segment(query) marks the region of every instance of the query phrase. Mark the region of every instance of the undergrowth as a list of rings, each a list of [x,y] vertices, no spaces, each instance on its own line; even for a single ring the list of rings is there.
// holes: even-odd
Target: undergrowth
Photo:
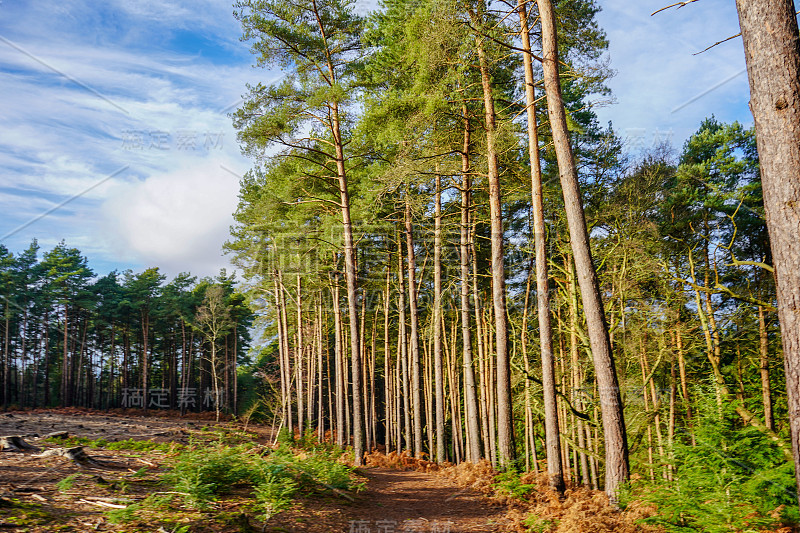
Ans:
[[[507,517],[519,531],[534,533],[556,532],[561,533],[588,533],[613,531],[617,533],[633,533],[662,531],[656,526],[639,523],[641,519],[652,515],[654,510],[646,505],[632,504],[623,513],[611,506],[605,493],[578,486],[569,486],[562,499],[550,488],[546,474],[529,472],[521,473],[512,471],[499,473],[493,469],[487,460],[476,463],[464,463],[442,470],[442,474],[461,486],[474,488],[508,507]]]
[[[757,531],[796,526],[799,522],[793,465],[784,459],[778,447],[767,437],[750,426],[743,427],[733,405],[718,406],[712,394],[700,394],[694,424],[694,445],[690,434],[682,434],[672,447],[669,454],[674,480],[669,482],[661,479],[641,481],[633,487],[633,495],[658,506],[658,515],[646,519],[646,523],[657,524],[670,531],[689,532]]]
[[[194,509],[205,510],[214,501],[238,488],[251,491],[255,501],[251,508],[264,520],[290,506],[295,496],[302,490],[304,494],[316,491],[339,491],[357,488],[350,468],[338,461],[342,451],[321,446],[310,450],[299,450],[284,443],[275,450],[252,444],[243,444],[231,446],[218,442],[186,449],[173,460],[171,470],[163,475],[161,480],[183,496],[184,503]]]

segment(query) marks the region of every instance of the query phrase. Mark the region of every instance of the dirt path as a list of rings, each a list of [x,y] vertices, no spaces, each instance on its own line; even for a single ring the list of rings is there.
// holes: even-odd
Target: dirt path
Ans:
[[[348,514],[350,533],[486,533],[503,531],[505,508],[489,505],[488,500],[474,490],[460,488],[440,475],[378,468],[370,468],[363,471],[368,478],[367,489],[361,496],[360,501],[350,507]]]

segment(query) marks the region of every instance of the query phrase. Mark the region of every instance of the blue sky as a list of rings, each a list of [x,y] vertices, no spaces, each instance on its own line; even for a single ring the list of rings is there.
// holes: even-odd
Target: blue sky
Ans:
[[[84,252],[97,272],[158,266],[170,276],[182,271],[211,276],[228,263],[221,253],[237,202],[238,178],[251,164],[240,153],[227,113],[235,107],[248,82],[270,81],[275,74],[253,68],[247,44],[239,42],[240,30],[229,1],[189,0],[1,0],[0,5],[0,208],[0,243],[20,252],[36,237],[45,250],[63,240]],[[739,31],[733,0],[705,0],[649,17],[664,1],[601,0],[600,24],[609,35],[611,67],[618,73],[609,83],[615,100],[596,108],[602,123],[610,121],[634,151],[667,139],[679,148],[704,117],[714,114],[721,120],[752,124],[741,41],[735,39],[697,57],[692,54]],[[360,0],[359,9],[369,7],[369,0]]]

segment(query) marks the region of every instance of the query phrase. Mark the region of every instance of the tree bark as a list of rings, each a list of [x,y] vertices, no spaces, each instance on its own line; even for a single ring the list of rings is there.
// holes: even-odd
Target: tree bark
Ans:
[[[441,463],[447,460],[445,433],[445,407],[442,350],[442,276],[441,253],[442,246],[441,237],[442,208],[441,195],[441,175],[437,172],[436,176],[434,236],[434,307],[433,330],[433,347],[435,394],[436,453],[436,461]]]
[[[467,457],[470,462],[477,463],[481,457],[481,442],[478,405],[475,380],[470,322],[470,251],[469,247],[470,231],[470,165],[471,129],[467,106],[463,104],[462,111],[464,126],[464,132],[462,154],[461,206],[460,241],[460,270],[462,346],[462,353],[464,373],[464,401],[467,431],[468,453]]]
[[[544,218],[542,175],[539,155],[538,130],[535,111],[535,95],[530,40],[530,31],[527,18],[527,0],[519,0],[518,8],[520,17],[525,77],[529,158],[531,167],[532,207],[535,250],[537,304],[540,341],[540,350],[542,361],[542,378],[545,414],[545,432],[547,467],[551,488],[562,495],[565,489],[560,457],[561,453],[554,364],[552,348],[552,327],[550,311],[550,296],[548,283],[547,230]]]
[[[541,21],[545,88],[547,93],[548,109],[559,170],[571,243],[587,322],[587,326],[598,384],[604,431],[606,458],[606,491],[612,502],[617,502],[619,486],[628,480],[630,472],[626,431],[620,390],[597,277],[593,264],[588,234],[578,181],[577,171],[570,143],[560,84],[556,19],[552,0],[537,0]]]
[[[498,449],[500,467],[509,468],[516,459],[513,426],[510,363],[508,350],[504,256],[504,237],[498,155],[496,144],[496,116],[492,82],[482,36],[477,36],[476,43],[480,70],[484,104],[487,151],[489,199],[491,230],[491,254],[492,296],[495,326],[497,384],[496,382]],[[476,27],[482,28],[483,0],[480,0],[478,13],[469,12]]]
[[[798,236],[800,232],[800,40],[794,6],[792,0],[736,0],[744,46],[751,96],[750,107],[754,117],[761,172],[766,218],[775,270],[778,314],[781,328],[787,389],[789,415],[797,485],[800,489],[800,240]]]
[[[413,417],[413,452],[415,457],[421,458],[423,451],[423,433],[422,414],[423,410],[421,393],[420,372],[419,333],[416,275],[416,267],[410,199],[406,190],[405,201],[405,229],[408,275],[408,286],[410,321],[410,339],[409,337],[412,407]]]

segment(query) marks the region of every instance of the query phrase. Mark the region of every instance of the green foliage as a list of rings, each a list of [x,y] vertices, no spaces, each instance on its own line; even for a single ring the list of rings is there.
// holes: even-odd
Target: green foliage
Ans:
[[[285,472],[280,473],[274,472],[270,472],[256,485],[255,489],[256,509],[262,513],[264,521],[273,515],[289,506],[298,488],[298,483],[293,477]]]
[[[712,392],[702,396],[694,429],[696,446],[687,436],[673,446],[675,480],[671,482],[661,480],[636,487],[635,493],[657,506],[660,513],[647,521],[663,526],[672,531],[749,531],[798,523],[797,498],[794,487],[793,465],[786,463],[777,447],[766,436],[749,426],[743,428],[731,405],[717,406]]]
[[[74,485],[77,480],[81,475],[80,473],[76,473],[70,475],[59,481],[56,485],[57,489],[61,492],[65,492],[71,489]]]
[[[187,494],[187,499],[189,503],[202,508],[217,495],[228,492],[235,483],[251,482],[254,471],[251,456],[243,446],[230,447],[219,445],[211,447],[192,450],[182,454],[178,457],[171,471],[164,476],[164,480],[173,485],[176,490]]]
[[[106,512],[106,517],[111,524],[121,524],[136,519],[136,513],[141,508],[141,504],[131,504],[124,508],[120,509],[113,509]]]
[[[185,451],[175,460],[172,470],[163,476],[163,480],[173,486],[176,491],[186,494],[186,503],[200,509],[206,508],[208,503],[231,490],[234,485],[252,486],[256,503],[253,508],[267,518],[290,505],[293,497],[302,488],[306,492],[320,488],[345,490],[351,488],[351,469],[335,460],[340,453],[323,450],[295,455],[286,444],[266,455],[262,455],[263,449],[251,445],[227,446],[219,442]]]
[[[151,441],[127,439],[115,442],[109,442],[102,447],[111,450],[129,450],[146,452],[153,451],[172,451],[177,448],[180,448],[182,445],[178,443],[159,443]]]
[[[495,478],[495,490],[500,494],[522,500],[536,488],[536,485],[522,483],[519,473],[513,471],[509,471],[498,474]]]
[[[321,483],[330,488],[345,490],[351,487],[350,468],[343,464],[336,462],[332,455],[325,453],[319,452],[297,462],[298,469],[303,473],[302,479],[308,483],[312,482]]]
[[[532,513],[527,515],[527,516],[523,522],[527,532],[532,533],[544,533],[551,530],[555,526],[557,525],[557,521],[549,519],[544,519]]]
[[[68,447],[82,446],[97,449],[101,448],[105,449],[118,451],[125,450],[145,452],[156,451],[168,452],[180,448],[182,444],[171,442],[160,443],[147,440],[138,440],[128,439],[117,441],[109,441],[103,438],[97,439],[92,439],[85,437],[70,437],[65,439],[61,438],[52,438],[46,439],[47,442],[58,445]]]

